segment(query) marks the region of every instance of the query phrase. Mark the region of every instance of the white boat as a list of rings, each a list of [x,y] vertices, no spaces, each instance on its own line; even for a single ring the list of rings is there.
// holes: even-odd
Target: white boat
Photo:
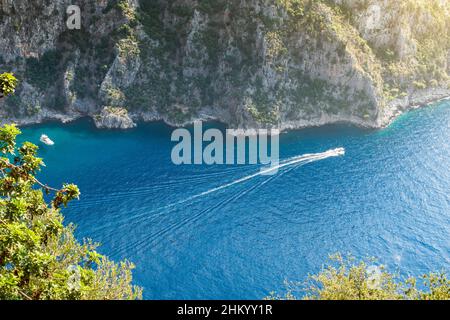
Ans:
[[[45,144],[48,145],[54,145],[54,143],[47,135],[43,134],[42,134],[40,138],[40,141]]]

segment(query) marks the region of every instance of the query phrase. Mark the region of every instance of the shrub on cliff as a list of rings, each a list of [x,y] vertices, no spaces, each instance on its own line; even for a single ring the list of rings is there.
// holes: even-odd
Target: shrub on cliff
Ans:
[[[311,276],[305,284],[289,284],[287,293],[282,296],[273,293],[266,299],[295,300],[298,298],[294,295],[294,291],[298,291],[303,293],[302,299],[311,300],[446,300],[450,299],[450,281],[444,273],[432,273],[422,276],[422,281],[421,286],[417,286],[418,280],[412,277],[402,281],[397,275],[387,272],[383,266],[378,266],[372,265],[373,261],[368,261],[356,262],[353,257],[345,258],[339,254],[331,256],[330,262],[316,275]]]
[[[96,252],[97,245],[88,240],[80,244],[75,238],[73,225],[63,225],[63,217],[60,210],[72,200],[78,198],[79,190],[75,185],[67,184],[58,190],[51,188],[37,180],[35,176],[43,164],[43,159],[36,157],[37,147],[27,141],[17,149],[15,141],[20,131],[15,125],[7,125],[0,127],[0,299],[136,299],[141,297],[141,289],[131,284],[133,265],[127,261],[117,264]],[[53,199],[47,204],[44,198],[44,194],[53,194]]]
[[[15,89],[16,86],[18,81],[17,80],[12,73],[2,73],[4,74],[0,74],[0,98],[2,98],[14,93]]]

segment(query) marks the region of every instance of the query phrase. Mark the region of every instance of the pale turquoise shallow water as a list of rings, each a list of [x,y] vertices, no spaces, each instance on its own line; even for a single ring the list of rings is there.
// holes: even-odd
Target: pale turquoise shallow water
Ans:
[[[81,200],[73,204],[65,211],[66,221],[78,224],[77,237],[90,237],[102,243],[101,251],[115,259],[128,258],[136,264],[135,282],[144,287],[147,299],[234,299],[261,298],[274,290],[283,290],[283,280],[302,280],[310,273],[317,272],[329,254],[338,251],[351,253],[358,257],[376,256],[393,271],[400,270],[403,275],[416,275],[432,270],[449,269],[450,255],[450,102],[444,102],[431,107],[413,111],[403,116],[390,127],[380,131],[368,131],[346,126],[330,126],[286,133],[281,136],[281,158],[285,159],[306,153],[322,152],[339,146],[346,149],[346,157],[326,159],[290,170],[282,170],[275,178],[259,177],[175,206],[170,205],[255,172],[256,166],[174,166],[169,157],[174,144],[170,142],[171,128],[159,123],[143,124],[130,131],[98,131],[87,119],[66,125],[51,123],[23,128],[23,139],[38,143],[40,134],[46,133],[57,143],[54,147],[42,146],[40,153],[47,165],[41,178],[53,186],[69,181],[78,184],[82,192]]]

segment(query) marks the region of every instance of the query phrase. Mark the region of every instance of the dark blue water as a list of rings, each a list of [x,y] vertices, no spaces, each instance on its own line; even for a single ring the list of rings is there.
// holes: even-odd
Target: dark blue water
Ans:
[[[169,158],[173,144],[170,140],[171,129],[163,124],[143,124],[131,131],[97,131],[87,119],[66,125],[48,124],[24,128],[23,138],[37,143],[41,133],[47,133],[57,144],[53,147],[42,146],[40,153],[47,165],[40,176],[47,183],[57,186],[64,182],[74,182],[80,186],[82,198],[65,210],[66,221],[78,224],[77,236],[91,238],[103,244],[100,251],[117,260],[127,258],[136,264],[135,283],[144,287],[146,299],[231,299],[263,298],[271,291],[283,290],[284,279],[295,281],[304,280],[308,273],[316,273],[331,252],[351,253],[357,257],[375,256],[392,271],[399,271],[404,275],[417,275],[433,270],[449,269],[450,255],[450,102],[445,102],[408,113],[386,130],[368,131],[346,126],[331,126],[286,133],[281,136],[281,159],[345,146],[346,157],[332,158],[281,171],[274,177],[261,176],[205,196],[175,206],[171,205],[197,194],[256,172],[258,166],[174,166]]]

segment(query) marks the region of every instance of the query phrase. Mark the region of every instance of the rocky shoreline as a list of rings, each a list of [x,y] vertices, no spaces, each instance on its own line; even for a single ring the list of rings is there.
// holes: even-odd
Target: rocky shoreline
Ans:
[[[123,108],[111,107],[104,107],[99,115],[94,116],[94,122],[97,128],[116,129],[124,129],[122,130],[133,128],[137,126],[130,117],[127,110]]]
[[[20,126],[43,123],[47,121],[59,121],[62,123],[67,123],[83,117],[91,117],[98,129],[119,129],[124,130],[133,128],[137,126],[137,122],[145,122],[162,121],[168,125],[174,127],[181,127],[189,125],[196,121],[219,121],[227,124],[224,120],[219,117],[212,114],[204,114],[194,119],[178,123],[171,121],[163,115],[151,113],[133,113],[121,108],[104,107],[99,114],[91,114],[69,110],[64,113],[46,109],[43,108],[39,114],[32,117],[18,118],[4,118],[0,120],[0,124],[10,123],[14,123]],[[293,130],[311,127],[318,127],[330,124],[341,123],[351,124],[362,128],[379,129],[387,127],[399,116],[405,112],[422,107],[444,100],[450,99],[450,89],[440,88],[433,88],[417,91],[406,97],[392,100],[386,107],[382,109],[376,121],[366,120],[354,116],[322,114],[321,118],[295,121],[284,121],[277,127],[273,127],[282,131]],[[245,128],[250,130],[258,128]]]
[[[341,122],[369,128],[383,128],[406,110],[450,96],[450,8],[446,1],[434,0],[429,4],[422,2],[413,15],[398,2],[370,0],[363,7],[352,1],[314,1],[293,11],[288,2],[246,1],[232,1],[212,6],[201,5],[198,1],[155,2],[152,6],[137,0],[101,1],[91,5],[84,12],[82,32],[68,31],[62,18],[66,13],[66,2],[59,0],[53,2],[16,0],[4,5],[1,10],[7,18],[0,23],[0,68],[14,73],[19,80],[15,96],[0,102],[0,122],[14,122],[25,125],[52,120],[67,122],[83,117],[91,117],[98,128],[126,130],[135,127],[137,122],[162,121],[176,127],[187,125],[197,120],[217,120],[233,128],[247,130],[269,127],[288,130]]]

